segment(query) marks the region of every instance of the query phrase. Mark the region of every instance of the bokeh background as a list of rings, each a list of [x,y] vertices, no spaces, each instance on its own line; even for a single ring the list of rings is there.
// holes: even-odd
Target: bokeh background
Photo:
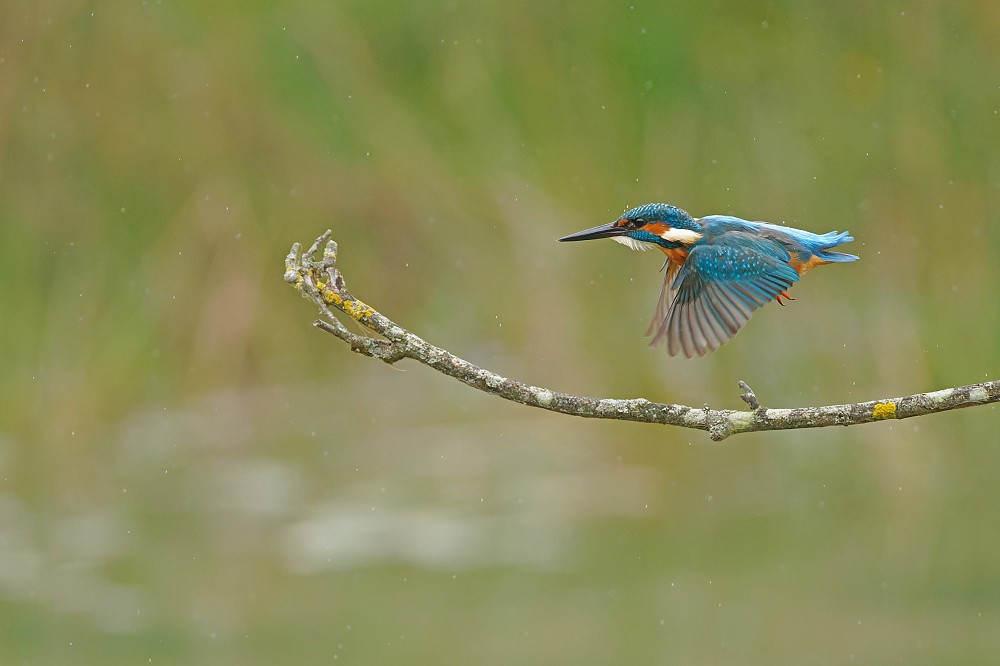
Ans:
[[[716,444],[699,431],[578,419],[504,403],[408,361],[392,367],[359,356],[310,325],[316,310],[281,280],[288,246],[333,228],[351,290],[412,331],[498,373],[570,393],[741,408],[736,381],[746,380],[769,407],[829,404],[908,394],[997,377],[1000,229],[1000,8],[992,2],[540,2],[528,1],[57,2],[13,0],[0,18],[0,663],[25,664],[610,663],[995,664],[1000,652],[1000,423],[994,407],[853,428],[744,435]],[[702,360],[671,359],[641,338],[659,292],[659,258],[606,242],[560,245],[554,240],[649,201],[671,201],[695,214],[726,213],[822,231],[850,229],[860,262],[818,269],[796,287],[789,307],[766,306],[734,341]]]

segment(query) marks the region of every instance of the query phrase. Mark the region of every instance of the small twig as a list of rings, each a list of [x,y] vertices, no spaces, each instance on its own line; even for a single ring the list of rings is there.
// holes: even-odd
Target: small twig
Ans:
[[[1000,381],[992,381],[901,397],[850,404],[786,409],[768,409],[761,406],[753,390],[743,381],[739,382],[742,400],[750,407],[750,411],[720,410],[651,402],[645,399],[613,399],[578,396],[525,384],[479,367],[423,340],[353,296],[336,266],[337,244],[330,240],[331,231],[327,230],[302,255],[300,244],[294,244],[286,258],[284,278],[318,306],[325,319],[313,324],[349,344],[353,351],[391,364],[407,357],[429,366],[470,386],[512,401],[561,413],[592,418],[605,418],[672,425],[705,430],[713,440],[719,441],[731,435],[746,432],[852,425],[890,419],[901,419],[1000,401]],[[333,310],[338,310],[384,339],[370,338],[352,333],[336,318]],[[316,262],[313,258],[322,245],[324,249],[322,258]]]
[[[750,408],[755,411],[764,409],[759,403],[757,398],[753,390],[748,384],[741,380],[740,379],[739,385],[743,392],[740,397],[743,401],[747,403]]]

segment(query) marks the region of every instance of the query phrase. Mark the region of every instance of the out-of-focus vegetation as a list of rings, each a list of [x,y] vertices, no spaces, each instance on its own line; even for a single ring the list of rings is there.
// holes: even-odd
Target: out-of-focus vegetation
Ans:
[[[352,291],[420,335],[493,370],[561,391],[739,408],[737,379],[745,379],[769,407],[837,403],[917,392],[994,378],[999,360],[1000,12],[992,3],[792,3],[284,2],[12,2],[0,18],[0,365],[0,660],[4,663],[548,663],[993,663],[1000,648],[1000,425],[994,407],[858,428],[742,436],[719,445],[696,432],[572,419],[502,403],[408,362],[393,368],[356,356],[308,325],[315,312],[280,280],[286,249],[332,227]],[[734,341],[703,360],[670,359],[641,338],[659,290],[658,258],[600,242],[560,247],[556,237],[611,220],[626,207],[661,199],[696,214],[727,213],[820,231],[850,229],[860,263],[818,269],[796,287],[789,307],[767,306]]]

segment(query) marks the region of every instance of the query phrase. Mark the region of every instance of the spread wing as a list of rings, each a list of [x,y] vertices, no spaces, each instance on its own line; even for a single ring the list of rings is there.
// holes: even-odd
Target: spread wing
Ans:
[[[798,280],[798,274],[788,263],[790,256],[779,242],[743,232],[729,231],[692,248],[683,264],[675,270],[673,280],[669,271],[662,289],[654,320],[649,329],[656,331],[650,345],[666,344],[668,353],[672,356],[682,352],[687,358],[713,351],[733,337],[751,317],[753,311],[774,299]]]

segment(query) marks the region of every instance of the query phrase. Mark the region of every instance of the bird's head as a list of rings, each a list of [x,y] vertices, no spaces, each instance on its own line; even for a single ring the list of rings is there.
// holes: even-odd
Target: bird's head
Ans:
[[[559,241],[577,241],[604,238],[609,238],[636,250],[643,250],[654,247],[670,250],[688,246],[702,237],[702,228],[700,223],[683,210],[672,205],[660,203],[651,203],[628,210],[616,221],[569,235],[559,239]]]

